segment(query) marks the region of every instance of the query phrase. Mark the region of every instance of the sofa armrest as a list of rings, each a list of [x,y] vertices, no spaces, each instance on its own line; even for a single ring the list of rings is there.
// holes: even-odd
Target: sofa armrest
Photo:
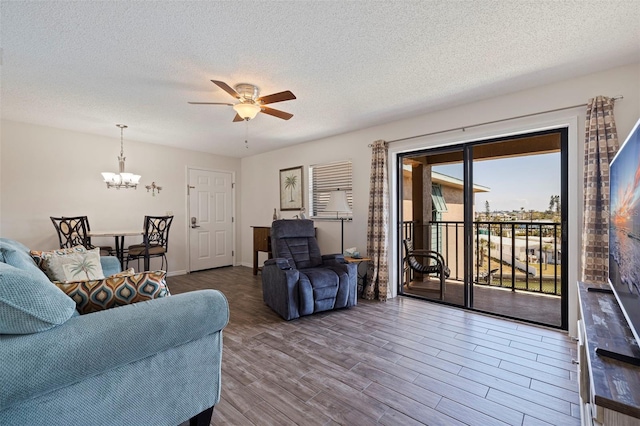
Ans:
[[[105,277],[121,272],[121,266],[120,262],[118,258],[114,256],[101,256],[100,258],[101,266],[103,270],[103,273]]]
[[[173,347],[181,345],[221,331],[228,323],[229,313],[227,300],[221,292],[214,290],[201,290],[143,302],[71,318],[64,324],[47,331],[28,335],[0,335],[0,384],[0,410],[24,399],[44,394],[109,370],[137,361]]]

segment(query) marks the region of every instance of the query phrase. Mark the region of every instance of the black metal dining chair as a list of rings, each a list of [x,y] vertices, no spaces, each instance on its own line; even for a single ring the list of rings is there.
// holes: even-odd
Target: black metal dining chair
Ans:
[[[166,254],[168,251],[169,231],[174,216],[145,216],[144,221],[144,226],[143,243],[129,246],[127,250],[127,269],[130,260],[138,260],[138,269],[140,259],[144,259],[144,267],[145,271],[149,270],[150,259],[156,257],[162,257],[161,269],[164,269],[167,262]]]
[[[88,249],[94,249],[97,247],[92,245],[90,235],[89,237],[90,229],[89,222],[87,216],[78,216],[76,217],[50,217],[51,220],[57,232],[60,244],[60,248],[69,248],[80,245]],[[112,246],[99,246],[101,256],[107,256],[113,252]]]

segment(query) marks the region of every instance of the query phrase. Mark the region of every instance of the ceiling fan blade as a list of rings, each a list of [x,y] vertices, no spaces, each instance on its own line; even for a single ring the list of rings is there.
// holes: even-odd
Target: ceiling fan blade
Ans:
[[[239,100],[240,96],[234,89],[224,82],[221,81],[211,80],[212,82],[228,93],[233,97]]]
[[[290,91],[285,91],[277,93],[258,98],[257,101],[261,102],[263,105],[290,100],[296,99],[296,96]]]
[[[286,120],[289,120],[294,115],[289,113],[271,108],[263,106],[261,112],[270,115]]]
[[[223,105],[232,106],[234,105],[230,103],[226,103],[208,102],[188,102],[189,104],[204,105]]]
[[[233,122],[245,121],[244,120],[239,114],[238,114],[236,114],[233,120]]]

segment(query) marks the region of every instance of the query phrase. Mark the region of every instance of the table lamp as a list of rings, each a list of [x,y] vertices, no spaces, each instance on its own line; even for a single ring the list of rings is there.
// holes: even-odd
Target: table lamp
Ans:
[[[341,253],[345,252],[344,251],[344,221],[347,217],[339,217],[339,213],[351,213],[352,211],[348,203],[346,191],[338,189],[330,192],[330,196],[329,201],[327,205],[324,210],[328,212],[336,212],[336,218],[341,220]]]

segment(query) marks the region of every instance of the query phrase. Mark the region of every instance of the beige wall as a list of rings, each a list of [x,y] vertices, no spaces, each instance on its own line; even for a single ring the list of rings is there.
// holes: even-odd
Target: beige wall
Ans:
[[[344,222],[344,248],[356,247],[362,253],[366,251],[366,234],[367,218],[365,212],[368,207],[368,199],[370,164],[370,150],[366,145],[374,140],[364,138],[357,141],[350,140],[347,144],[338,137],[317,142],[313,142],[242,159],[243,188],[240,203],[242,207],[240,211],[242,258],[242,263],[246,266],[252,265],[252,239],[251,226],[270,226],[274,208],[279,209],[279,170],[303,165],[304,185],[303,189],[304,205],[308,212],[309,181],[308,176],[308,166],[344,160],[351,160],[353,173],[353,203],[354,221]],[[318,240],[323,253],[340,253],[340,221],[317,220],[316,223]],[[282,218],[291,218],[300,212],[294,211],[279,212]]]
[[[456,239],[455,225],[450,225],[449,228],[443,227],[442,232],[449,238],[444,240],[443,251],[443,255],[450,259],[448,265],[451,271],[451,278],[464,279],[464,262],[461,260],[464,259],[464,241],[463,228],[459,227]],[[464,222],[464,192],[462,188],[448,186],[441,184],[444,198],[447,206],[447,211],[442,214],[442,221],[449,221]],[[458,260],[456,263],[454,259]]]
[[[442,192],[447,207],[447,211],[442,213],[442,221],[464,221],[464,192],[462,188],[449,186],[445,184],[441,184]]]
[[[378,139],[391,140],[490,121],[503,119],[586,103],[589,98],[599,95],[612,96],[623,95],[624,99],[616,102],[615,115],[619,134],[624,138],[640,115],[640,64],[634,64],[482,101],[421,115],[387,124],[373,127],[242,159],[243,190],[240,204],[243,208],[241,212],[242,263],[248,266],[252,260],[250,225],[269,225],[273,208],[278,206],[278,169],[348,159],[353,160],[354,188],[353,223],[345,223],[345,247],[356,246],[365,253],[370,160],[371,150],[367,145]],[[390,190],[395,193],[394,158],[397,153],[421,148],[449,145],[471,140],[559,126],[570,126],[570,193],[566,205],[569,209],[570,260],[569,264],[570,306],[569,318],[570,332],[575,335],[577,296],[574,283],[578,280],[580,242],[579,238],[582,203],[582,171],[585,106],[574,109],[479,127],[440,135],[390,144]],[[323,253],[339,251],[339,224],[317,221],[319,241]],[[396,283],[398,267],[396,263],[397,253],[392,251],[390,255],[391,282]],[[393,214],[390,226],[393,231],[398,220]],[[395,206],[395,194],[390,198]],[[309,181],[305,169],[305,182]]]
[[[304,183],[308,183],[307,169],[309,165],[350,159],[353,163],[353,222],[345,223],[345,247],[356,246],[365,253],[371,149],[367,145],[378,139],[390,140],[580,104],[597,95],[623,95],[624,99],[616,103],[615,114],[619,135],[626,136],[640,115],[640,65],[635,64],[465,105],[420,115],[390,123],[311,142],[238,160],[125,140],[128,170],[142,174],[145,184],[154,180],[166,188],[159,197],[152,197],[143,190],[131,191],[106,190],[98,172],[116,170],[120,138],[106,138],[56,129],[2,121],[0,148],[0,235],[17,239],[32,247],[49,248],[56,246],[55,234],[48,217],[52,215],[88,214],[94,229],[112,227],[141,227],[143,214],[162,214],[172,210],[176,216],[172,237],[169,270],[178,272],[187,269],[186,204],[186,166],[196,166],[217,170],[237,171],[236,214],[237,222],[236,261],[250,267],[252,261],[252,225],[269,226],[274,208],[279,207],[278,170],[304,165]],[[390,190],[395,194],[394,160],[397,153],[420,148],[448,145],[470,140],[564,125],[570,126],[570,195],[566,205],[569,209],[570,257],[569,261],[570,301],[570,331],[574,336],[577,298],[573,283],[578,279],[580,242],[579,233],[582,204],[582,148],[586,107],[574,109],[429,137],[390,144]],[[340,247],[340,222],[316,221],[322,252],[338,252]],[[398,267],[393,250],[390,255],[391,282],[395,283]],[[397,221],[392,208],[391,229]],[[283,212],[282,217],[291,217],[297,212]],[[395,207],[395,195],[391,195],[392,207]]]
[[[0,236],[16,239],[31,248],[50,249],[58,245],[57,236],[49,217],[87,215],[93,230],[113,230],[142,229],[143,215],[161,215],[172,212],[175,217],[171,230],[168,258],[168,270],[170,274],[183,273],[187,270],[188,248],[187,238],[186,169],[190,167],[236,172],[236,180],[239,184],[240,160],[128,140],[125,135],[126,170],[142,175],[142,186],[135,190],[123,190],[107,189],[99,173],[105,171],[117,171],[120,146],[118,129],[114,127],[114,138],[110,138],[3,120],[1,129],[0,198]],[[153,180],[163,187],[162,193],[154,197],[143,188]],[[93,240],[93,244],[113,244],[113,238]],[[126,243],[140,242],[141,238],[131,237]]]

